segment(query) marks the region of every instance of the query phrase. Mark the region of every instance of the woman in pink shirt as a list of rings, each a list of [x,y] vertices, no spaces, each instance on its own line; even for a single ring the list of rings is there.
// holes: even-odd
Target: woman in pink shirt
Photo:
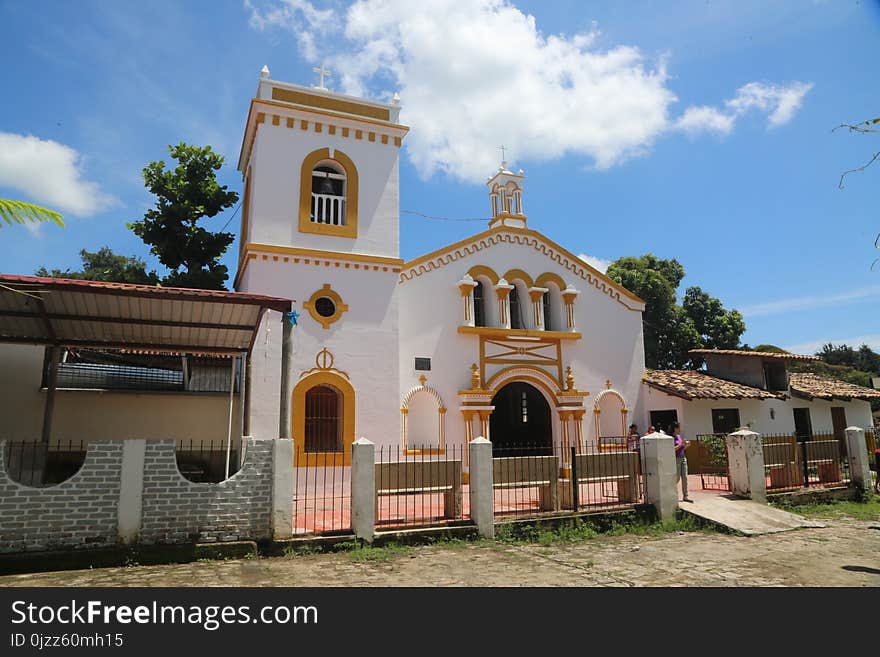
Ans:
[[[682,495],[683,501],[688,502],[692,501],[688,496],[688,485],[687,480],[688,476],[687,461],[685,451],[689,443],[682,438],[680,424],[676,423],[673,427],[674,442],[676,461],[676,468],[677,480],[681,480]]]

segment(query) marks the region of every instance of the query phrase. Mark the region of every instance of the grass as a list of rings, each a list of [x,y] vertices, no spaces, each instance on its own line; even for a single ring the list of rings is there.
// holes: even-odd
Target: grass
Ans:
[[[683,531],[703,531],[707,529],[691,516],[684,516],[665,522],[628,521],[622,522],[612,519],[600,525],[581,519],[576,519],[564,522],[552,529],[538,525],[526,525],[504,524],[496,527],[496,541],[503,544],[536,544],[547,547],[584,542],[603,536],[635,535],[642,536],[659,536],[665,533]]]
[[[785,504],[784,502],[773,502],[774,506],[811,518],[852,518],[865,521],[880,521],[880,500],[876,496],[866,502],[844,501],[836,501],[798,505]]]

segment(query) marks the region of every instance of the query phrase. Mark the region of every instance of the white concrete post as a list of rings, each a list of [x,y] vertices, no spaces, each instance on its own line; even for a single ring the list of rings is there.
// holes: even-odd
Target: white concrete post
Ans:
[[[640,447],[645,479],[646,502],[654,506],[660,519],[664,520],[673,519],[678,506],[678,493],[676,483],[676,467],[674,439],[670,436],[656,432],[641,439]]]
[[[123,440],[121,471],[121,485],[118,506],[118,534],[120,541],[124,544],[131,544],[137,542],[142,523],[142,505],[145,449],[146,441],[142,439]]]
[[[273,455],[272,518],[272,531],[274,540],[293,537],[293,509],[294,487],[293,454],[293,441],[289,439],[278,439],[273,441]],[[251,439],[245,437],[246,442]]]
[[[375,447],[372,442],[362,437],[353,443],[352,447],[351,470],[351,516],[352,528],[357,538],[372,544],[375,531],[376,497],[375,474]]]
[[[760,502],[766,502],[766,480],[763,447],[760,434],[749,430],[742,430],[729,434],[726,438],[730,487],[732,493]]]
[[[869,495],[872,493],[872,483],[869,456],[865,439],[864,430],[858,427],[847,427],[846,432],[846,439],[851,485]]]
[[[479,535],[486,538],[494,538],[494,507],[492,445],[490,441],[483,437],[478,437],[470,442],[468,446],[469,452],[470,476],[469,482],[470,492],[470,508],[471,518],[477,527]]]

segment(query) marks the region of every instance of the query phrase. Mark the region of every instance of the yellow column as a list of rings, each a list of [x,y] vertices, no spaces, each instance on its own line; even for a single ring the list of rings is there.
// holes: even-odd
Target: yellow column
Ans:
[[[561,459],[561,463],[563,471],[563,476],[570,476],[570,445],[568,424],[572,414],[571,410],[559,410],[559,416],[561,423],[561,446],[562,452]]]
[[[408,409],[402,407],[400,410],[401,412],[401,429],[402,427],[401,436],[402,441],[401,445],[401,449],[404,450],[406,449],[406,441],[407,423],[407,419]]]

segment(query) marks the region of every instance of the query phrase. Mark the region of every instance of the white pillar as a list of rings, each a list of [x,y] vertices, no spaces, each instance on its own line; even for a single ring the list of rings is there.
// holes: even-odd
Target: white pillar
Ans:
[[[120,541],[124,544],[131,544],[137,542],[141,528],[144,467],[146,441],[142,439],[131,439],[123,441],[121,472],[121,486],[118,507],[118,534]]]
[[[478,437],[469,443],[470,475],[469,483],[470,489],[470,509],[471,517],[477,528],[480,536],[487,538],[494,538],[494,507],[492,445],[490,441],[482,437]]]
[[[362,437],[353,443],[352,447],[351,468],[351,524],[356,537],[372,544],[375,532],[376,508],[375,463],[375,447],[372,442]]]
[[[846,432],[846,439],[851,485],[857,488],[864,494],[872,495],[872,485],[869,456],[865,439],[864,430],[858,427],[847,427]]]
[[[760,502],[766,502],[766,481],[764,457],[761,437],[758,433],[747,430],[741,430],[730,434],[726,438],[730,486],[732,493]]]
[[[289,439],[278,439],[273,441],[273,477],[272,500],[272,531],[274,540],[289,538],[293,535],[293,515],[294,481],[293,460],[294,456],[293,441]]]
[[[673,519],[678,506],[678,493],[676,483],[676,464],[673,438],[664,434],[654,433],[641,439],[640,444],[642,459],[644,467],[646,502],[653,505],[656,509],[660,520]]]

